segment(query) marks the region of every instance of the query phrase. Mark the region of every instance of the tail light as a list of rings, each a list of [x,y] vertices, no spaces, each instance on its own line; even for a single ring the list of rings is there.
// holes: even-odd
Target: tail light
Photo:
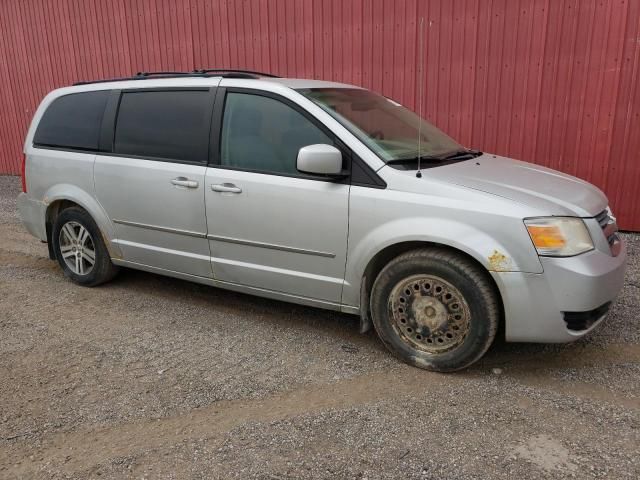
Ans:
[[[26,156],[27,155],[23,154],[21,169],[22,190],[23,194],[27,192],[26,181]]]

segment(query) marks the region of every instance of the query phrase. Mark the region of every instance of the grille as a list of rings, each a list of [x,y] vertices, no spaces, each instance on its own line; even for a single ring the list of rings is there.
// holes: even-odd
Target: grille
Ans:
[[[574,331],[582,331],[586,330],[607,313],[612,303],[608,302],[590,311],[582,312],[563,312],[564,320],[569,330]]]
[[[611,218],[608,212],[608,210],[604,210],[599,214],[595,217],[598,222],[603,229],[609,222]]]
[[[611,250],[612,256],[617,256],[621,247],[617,224],[615,218],[611,216],[607,208],[595,217],[603,231]]]

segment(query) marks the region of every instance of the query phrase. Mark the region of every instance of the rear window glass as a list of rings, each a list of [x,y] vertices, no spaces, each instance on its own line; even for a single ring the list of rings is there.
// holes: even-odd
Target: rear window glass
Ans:
[[[109,95],[109,91],[100,91],[86,92],[71,94],[59,97],[52,102],[43,115],[34,136],[34,144],[38,145],[87,150],[98,150],[101,125],[106,103]]]
[[[191,91],[160,91],[126,92],[122,94],[115,131],[115,152],[121,154],[196,162],[206,162],[208,153],[208,135],[211,115],[209,91],[189,90]]]

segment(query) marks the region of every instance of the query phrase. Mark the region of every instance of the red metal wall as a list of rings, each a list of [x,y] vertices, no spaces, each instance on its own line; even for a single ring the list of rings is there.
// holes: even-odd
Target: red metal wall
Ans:
[[[371,88],[416,109],[417,18],[425,17],[425,113],[440,127],[468,146],[543,164],[584,178],[606,190],[622,228],[640,230],[640,0],[259,0],[216,1],[196,0],[1,0],[0,5],[0,173],[19,173],[24,132],[41,97],[51,89],[78,80],[127,75],[140,70],[188,70],[198,67],[234,67],[269,71],[280,75],[338,80]]]

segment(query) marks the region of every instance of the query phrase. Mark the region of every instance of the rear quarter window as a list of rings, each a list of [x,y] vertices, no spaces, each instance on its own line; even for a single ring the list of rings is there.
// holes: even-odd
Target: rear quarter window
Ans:
[[[100,91],[84,92],[65,95],[57,98],[52,102],[42,116],[35,133],[33,142],[35,146],[66,148],[94,151],[98,150],[102,119],[109,94],[109,90]]]

